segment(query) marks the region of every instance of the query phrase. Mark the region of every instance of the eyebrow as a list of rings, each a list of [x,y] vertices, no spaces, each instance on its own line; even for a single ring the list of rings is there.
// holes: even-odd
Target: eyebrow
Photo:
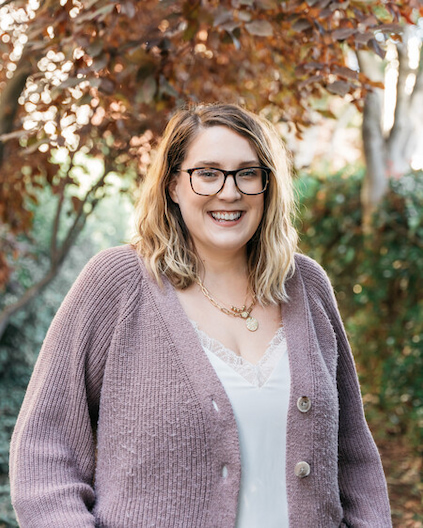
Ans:
[[[196,163],[196,167],[211,167],[222,168],[222,163],[221,163],[217,161],[203,160],[205,161],[197,161]],[[256,160],[250,160],[238,163],[238,168],[250,167],[251,166],[256,166],[259,164],[259,160],[255,159]]]

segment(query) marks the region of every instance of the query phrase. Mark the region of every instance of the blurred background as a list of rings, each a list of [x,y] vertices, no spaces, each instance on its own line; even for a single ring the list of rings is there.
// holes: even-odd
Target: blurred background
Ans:
[[[127,242],[133,231],[133,205],[167,120],[178,107],[195,102],[237,102],[274,122],[293,154],[301,250],[320,262],[331,277],[356,360],[367,418],[382,455],[390,493],[394,527],[423,528],[423,130],[423,7],[419,0],[397,2],[365,0],[194,0],[190,1],[74,0],[0,0],[0,527],[17,527],[8,495],[8,444],[29,378],[49,324],[68,289],[89,258],[102,249]]]

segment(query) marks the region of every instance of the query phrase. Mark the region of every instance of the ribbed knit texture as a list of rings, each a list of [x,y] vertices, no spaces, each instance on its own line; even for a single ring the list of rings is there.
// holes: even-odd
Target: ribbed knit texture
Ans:
[[[229,400],[169,282],[161,290],[146,273],[143,263],[128,245],[104,251],[90,261],[68,294],[50,328],[32,376],[12,440],[10,462],[12,500],[21,528],[231,528],[235,524],[241,468],[236,424]],[[377,450],[365,421],[354,364],[330,284],[323,270],[312,259],[297,255],[295,275],[286,283],[290,300],[282,308],[291,372],[291,385],[287,439],[287,481],[290,528],[337,528],[344,525],[356,528],[386,528],[391,526],[385,479]],[[302,480],[294,474],[294,467],[299,460],[309,462],[311,474]],[[302,414],[295,405],[300,396],[308,396],[312,402],[311,410]]]

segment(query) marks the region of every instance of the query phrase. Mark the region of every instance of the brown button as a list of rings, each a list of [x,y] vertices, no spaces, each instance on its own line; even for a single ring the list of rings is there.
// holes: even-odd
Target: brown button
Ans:
[[[297,399],[297,407],[300,412],[305,413],[309,411],[311,407],[311,400],[307,396],[303,396]]]
[[[310,466],[307,462],[303,461],[299,461],[296,465],[294,469],[295,475],[300,478],[302,478],[307,477],[310,473]]]

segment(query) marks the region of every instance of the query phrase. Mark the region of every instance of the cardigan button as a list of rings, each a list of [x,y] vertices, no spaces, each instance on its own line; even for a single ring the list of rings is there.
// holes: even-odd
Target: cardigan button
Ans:
[[[311,407],[311,400],[307,396],[303,396],[297,399],[297,407],[300,412],[305,413],[309,411]]]
[[[228,469],[226,465],[223,465],[222,470],[222,476],[225,480],[227,478],[228,474]]]
[[[215,400],[213,399],[212,398],[212,403],[215,410],[217,413],[219,410],[219,408]]]
[[[310,473],[310,466],[307,462],[303,461],[299,461],[296,465],[294,469],[295,475],[300,478],[302,478],[307,477]]]

